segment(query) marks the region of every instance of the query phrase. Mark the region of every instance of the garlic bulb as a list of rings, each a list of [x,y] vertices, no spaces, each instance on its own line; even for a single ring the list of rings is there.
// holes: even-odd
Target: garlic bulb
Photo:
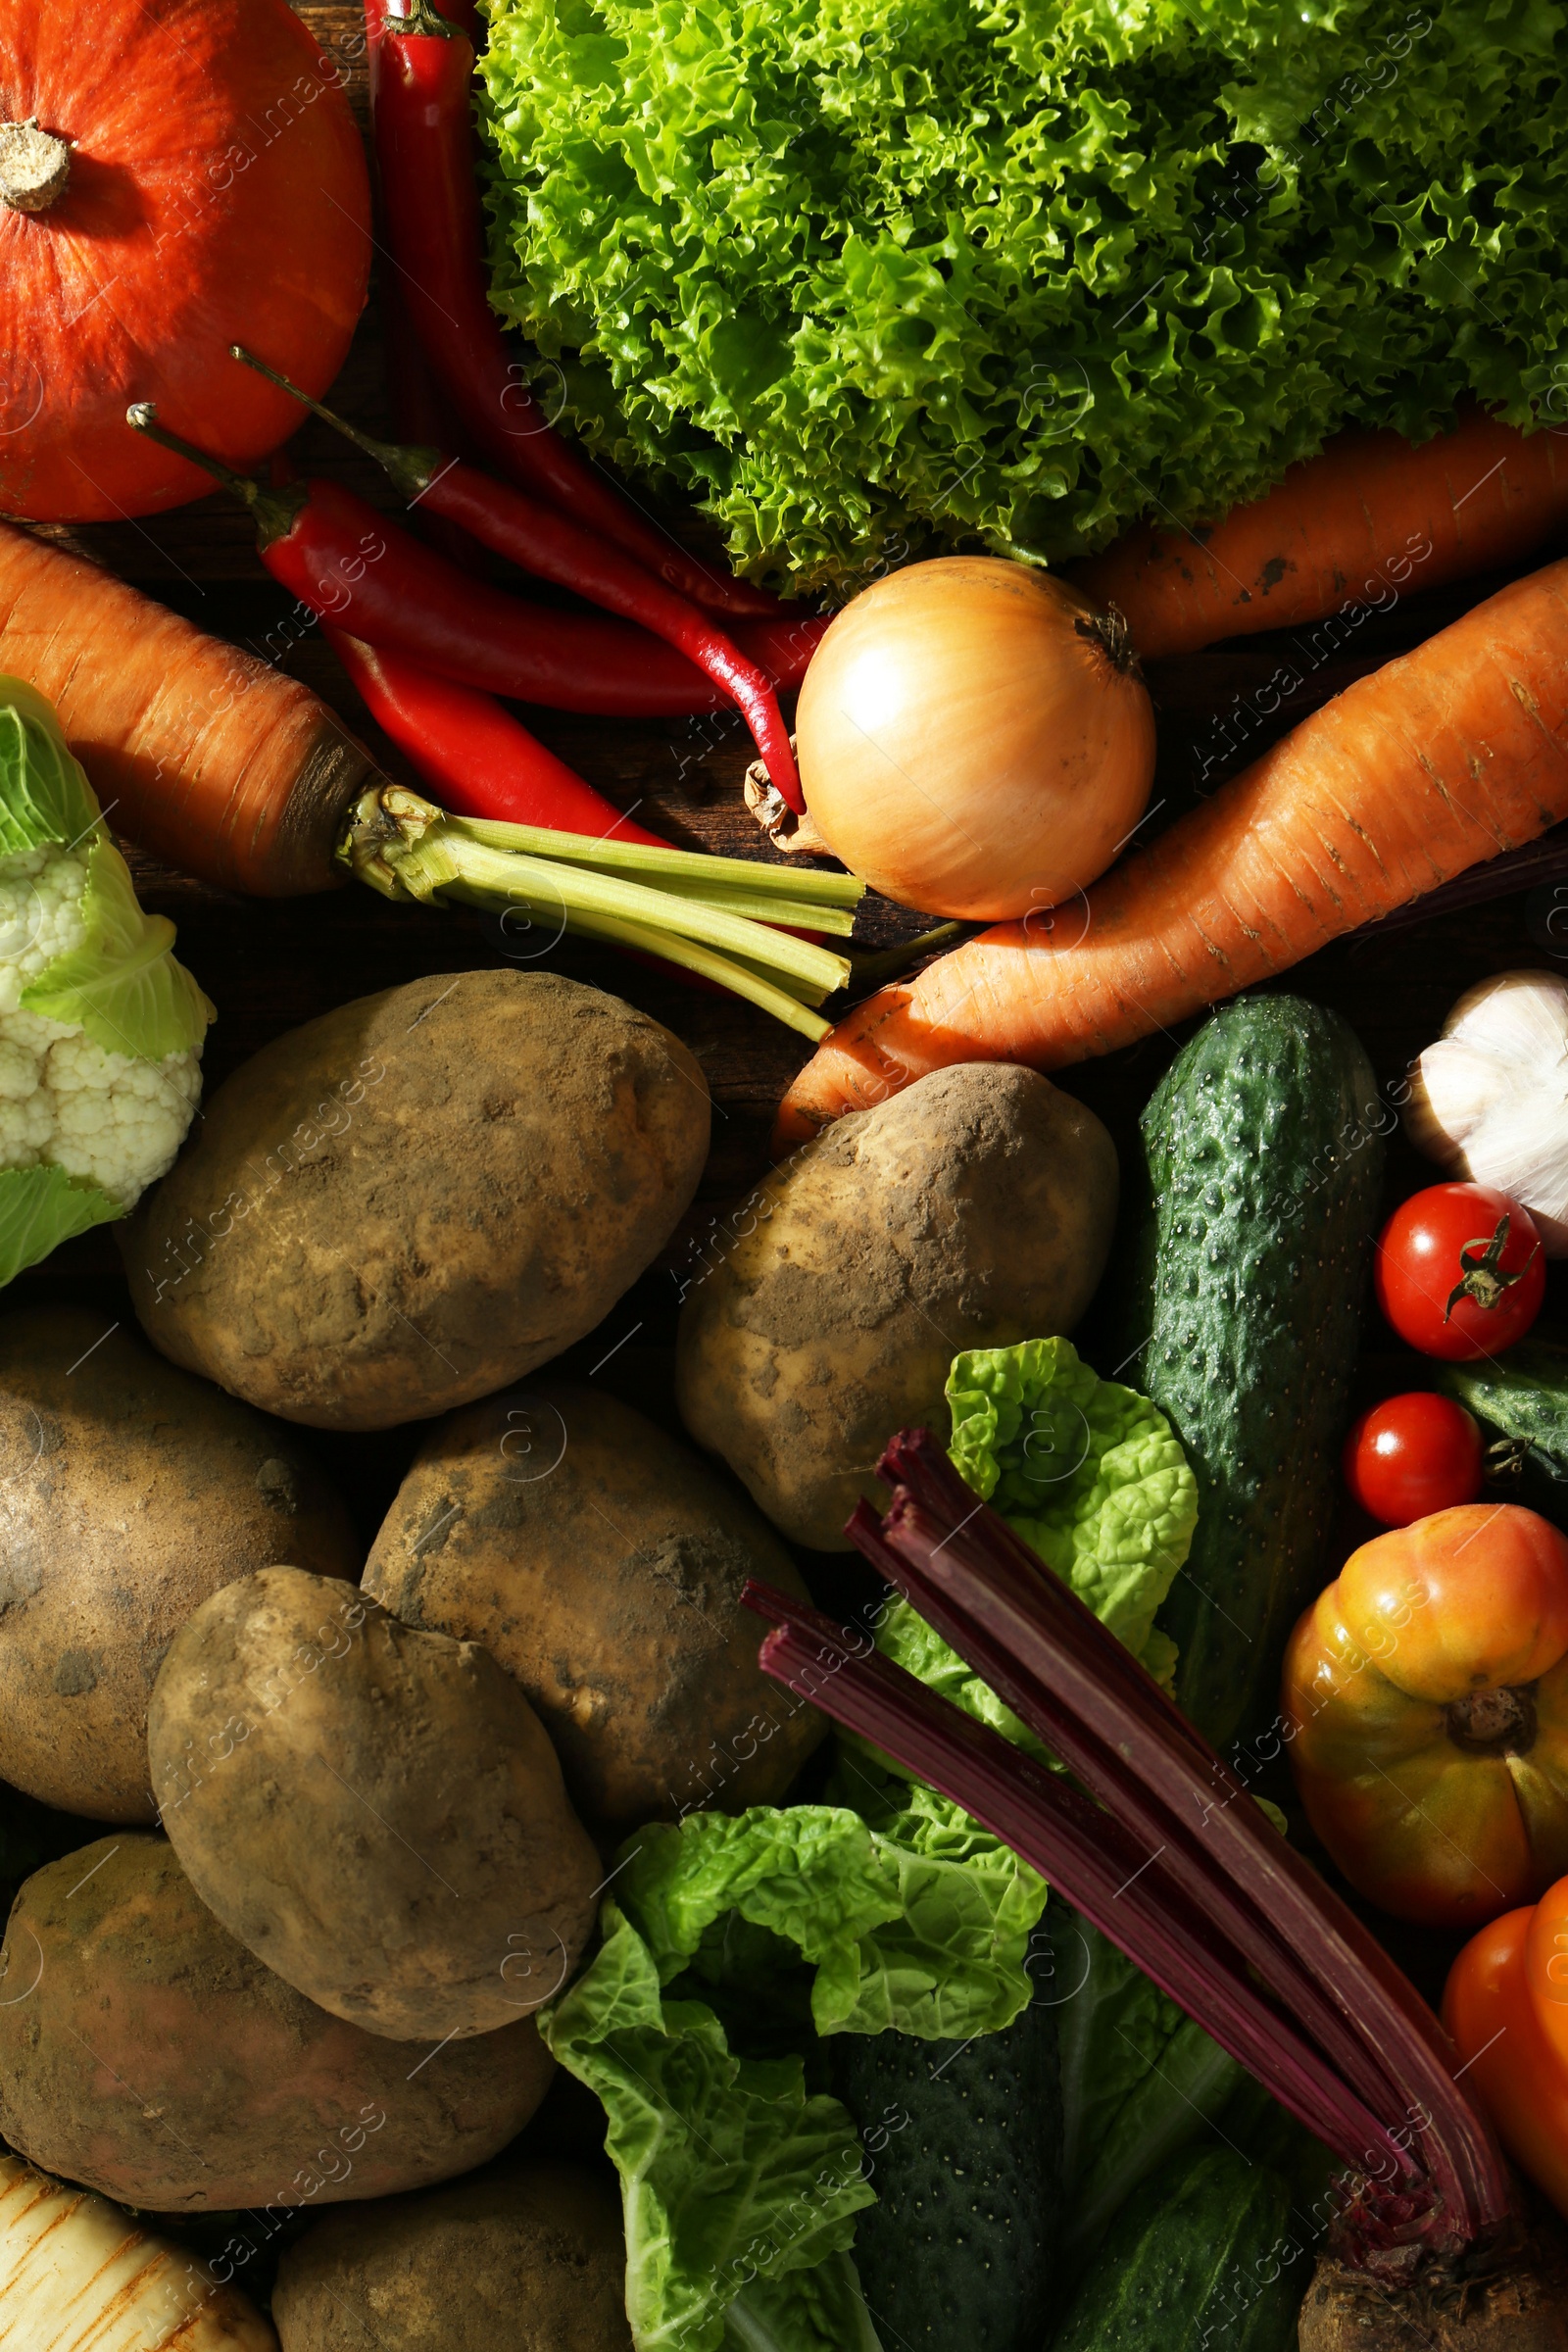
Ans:
[[[1532,1212],[1547,1256],[1568,1256],[1568,982],[1554,974],[1520,970],[1486,980],[1463,996],[1449,1013],[1443,1036],[1419,1056],[1405,1119],[1415,1147],[1456,1176],[1494,1187]]]

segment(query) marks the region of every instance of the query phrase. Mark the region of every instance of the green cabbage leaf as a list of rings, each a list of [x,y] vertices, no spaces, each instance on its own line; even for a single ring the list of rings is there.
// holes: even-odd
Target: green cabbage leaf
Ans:
[[[117,1199],[99,1181],[112,1151],[93,1158],[91,1176],[55,1163],[56,1143],[24,1126],[17,1164],[0,1166],[0,1286],[93,1225],[118,1218],[177,1144],[196,1095],[194,1069],[214,1008],[192,977],[173,957],[174,925],[140,908],[129,870],[110,836],[88,779],[69,748],[53,708],[28,682],[0,675],[0,1044],[10,1052],[8,1114],[31,1102],[21,1074],[31,1065],[36,1095],[47,1101],[43,1071],[60,1039],[25,1016],[40,1016],[89,1040],[103,1080],[105,1132],[114,1126],[110,1101],[128,1061],[157,1062],[163,1092],[126,1120],[125,1183]],[[167,1077],[176,1057],[188,1060],[187,1085]],[[172,1121],[183,1102],[178,1125],[165,1127],[160,1163],[157,1120]],[[154,1156],[138,1169],[135,1150]]]
[[[872,2200],[859,2141],[842,2104],[807,2083],[804,2056],[821,2034],[898,2030],[929,2040],[995,2032],[1013,2021],[1032,1995],[1026,1961],[1048,1891],[1038,1876],[948,1800],[845,1758],[834,1788],[854,1801],[688,1815],[677,1825],[650,1825],[626,1844],[601,1916],[602,1942],[586,1972],[541,2020],[551,2052],[601,2098],[609,2117],[608,2148],[621,2175],[628,2256],[628,2305],[637,2352],[677,2343],[690,2351],[877,2352],[849,2258],[855,2214]]]
[[[107,832],[92,786],[68,746],[52,705],[24,679],[0,675],[0,858],[41,851],[85,849],[86,877],[78,907],[87,934],[80,945],[57,956],[23,988],[19,1002],[25,1009],[85,1031],[106,1052],[149,1060],[199,1051],[215,1009],[192,977],[173,957],[175,926],[165,916],[148,916],[139,906],[129,869]]]

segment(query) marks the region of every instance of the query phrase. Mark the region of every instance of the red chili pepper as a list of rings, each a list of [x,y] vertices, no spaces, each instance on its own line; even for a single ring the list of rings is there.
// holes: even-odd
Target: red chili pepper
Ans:
[[[791,809],[805,811],[791,745],[769,683],[708,614],[626,555],[558,510],[437,449],[401,447],[365,434],[236,344],[231,354],[292,395],[377,462],[410,505],[455,525],[534,576],[564,587],[663,638],[707,673],[746,715],[772,781]]]
[[[382,308],[386,347],[386,374],[395,427],[402,441],[417,444],[432,443],[465,449],[466,440],[436,386],[394,282],[383,289]],[[489,557],[465,530],[427,510],[416,518],[416,528],[452,563],[481,578],[490,577]]]
[[[729,613],[777,614],[778,603],[766,593],[710,572],[647,518],[551,424],[510,354],[487,294],[470,108],[474,49],[469,40],[423,0],[397,16],[386,11],[383,0],[367,0],[373,129],[388,245],[419,342],[463,421],[491,459],[517,484],[578,517],[693,600]]]
[[[329,626],[323,632],[373,719],[405,755],[444,808],[454,813],[662,847],[669,845],[620,812],[536,739],[492,697],[447,680]]]
[[[533,606],[466,576],[386,515],[340,485],[315,478],[272,490],[234,472],[157,424],[149,404],[137,404],[126,414],[135,426],[204,467],[248,505],[257,520],[259,552],[266,566],[300,602],[351,633],[463,684],[548,707],[617,716],[669,716],[726,707],[715,685],[680,654],[640,628],[594,614],[567,614]],[[743,651],[773,683],[794,683],[828,623],[820,620],[752,624]]]
[[[663,848],[670,845],[615,808],[511,716],[494,698],[438,677],[400,657],[375,649],[328,625],[322,631],[371,716],[450,812]],[[700,994],[721,996],[726,992],[699,973],[637,951],[624,950],[631,959]],[[819,934],[795,933],[815,940]]]

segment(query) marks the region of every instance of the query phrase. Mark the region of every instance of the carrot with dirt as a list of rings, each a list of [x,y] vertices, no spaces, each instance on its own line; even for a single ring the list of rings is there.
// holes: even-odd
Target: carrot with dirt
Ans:
[[[1384,608],[1412,593],[1523,561],[1568,524],[1568,433],[1551,427],[1527,434],[1472,408],[1454,430],[1414,447],[1396,432],[1353,431],[1336,437],[1318,456],[1290,467],[1277,489],[1211,524],[1142,523],[1104,553],[1069,568],[1068,576],[1101,607],[1114,605],[1128,622],[1131,643],[1142,660],[1195,651],[1224,638],[1318,621],[1351,602]]]
[[[55,549],[24,530],[0,523],[0,669],[24,677],[54,704],[72,750],[83,763],[116,829],[172,865],[218,886],[260,896],[290,896],[330,889],[345,878],[331,856],[336,823],[362,790],[380,779],[371,757],[317,696],[268,662],[212,637],[78,556]]]
[[[396,665],[406,720],[416,701],[446,736],[431,752],[445,767],[461,757],[453,701],[487,723],[489,757],[504,749],[511,765],[491,778],[513,814],[529,803],[543,826],[457,815],[393,783],[318,697],[259,660],[219,642],[92,565],[0,522],[0,662],[54,702],[71,749],[89,770],[114,828],[184,872],[250,896],[289,898],[356,878],[396,901],[479,904],[549,938],[567,929],[679,965],[751,1001],[816,1042],[829,1027],[815,1007],[849,978],[849,959],[819,944],[820,933],[850,935],[863,885],[851,877],[677,851],[630,837],[616,812],[481,697],[415,695],[407,664]],[[564,816],[589,833],[557,829]]]
[[[1015,1060],[1047,1071],[1114,1051],[1292,966],[1323,946],[1568,817],[1568,560],[1514,583],[1410,653],[1348,688],[1208,800],[1073,902],[988,929],[931,965],[911,983],[884,988],[841,1022],[785,1095],[774,1142],[785,1149],[939,1067],[965,1060]]]

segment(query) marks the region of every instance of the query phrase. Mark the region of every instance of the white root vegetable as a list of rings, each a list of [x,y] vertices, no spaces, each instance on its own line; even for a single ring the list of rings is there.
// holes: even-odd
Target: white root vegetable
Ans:
[[[1519,971],[1494,976],[1472,989],[1451,1008],[1442,1037],[1419,1056],[1405,1118],[1411,1140],[1424,1153],[1453,1175],[1494,1187],[1532,1212],[1547,1257],[1568,1256],[1568,983],[1553,973]]]
[[[14,2156],[0,2154],[0,2352],[279,2352],[273,2328],[233,2286],[217,2284],[190,2251],[150,2234],[109,2200],[50,2178]]]

